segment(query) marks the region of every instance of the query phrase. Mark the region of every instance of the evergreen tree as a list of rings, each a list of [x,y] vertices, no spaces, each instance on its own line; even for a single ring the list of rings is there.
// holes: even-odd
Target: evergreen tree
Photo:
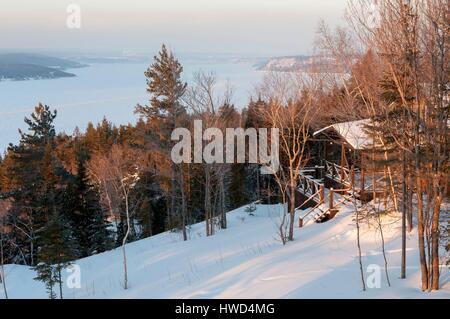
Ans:
[[[79,257],[86,257],[96,253],[100,253],[106,250],[110,247],[109,242],[109,233],[107,229],[107,223],[105,219],[105,215],[100,203],[99,193],[90,182],[87,175],[85,164],[86,160],[84,155],[79,153],[77,161],[77,173],[72,179],[67,188],[64,201],[65,208],[64,210],[67,214],[72,226],[73,235],[76,240],[78,245]]]
[[[179,62],[172,53],[168,51],[165,45],[163,45],[159,55],[154,57],[155,61],[145,73],[148,87],[147,90],[152,96],[150,106],[145,106],[137,105],[136,112],[146,117],[151,121],[160,119],[156,125],[161,126],[165,126],[171,131],[175,128],[176,122],[176,118],[185,111],[179,100],[184,94],[188,85],[181,80],[181,75],[183,68]],[[165,131],[161,131],[161,139],[165,141],[170,141],[170,136],[164,135]]]
[[[136,112],[146,118],[151,130],[156,133],[156,138],[152,140],[153,147],[161,152],[169,159],[171,150],[175,143],[171,139],[171,135],[174,129],[180,125],[185,116],[186,111],[181,102],[181,98],[185,93],[187,85],[181,78],[183,67],[171,52],[163,44],[159,55],[154,57],[155,61],[145,73],[147,80],[147,90],[152,96],[150,104],[145,106],[137,105]],[[185,227],[186,219],[187,203],[183,195],[182,189],[184,188],[184,175],[182,167],[172,162],[170,168],[170,183],[167,207],[169,208],[168,222],[170,227],[175,228],[180,227],[183,231],[184,239],[187,239]]]
[[[229,187],[229,192],[231,207],[233,209],[240,207],[248,203],[249,201],[248,195],[246,191],[246,176],[247,172],[245,168],[245,164],[234,163],[236,164],[231,164],[231,179]]]
[[[55,172],[56,166],[52,151],[54,146],[50,142],[46,145],[41,171],[42,187],[43,192],[37,200],[37,205],[36,214],[42,222],[45,220],[44,226],[36,230],[36,237],[39,244],[37,255],[37,265],[35,269],[39,275],[35,279],[42,281],[46,284],[50,299],[57,298],[54,289],[54,285],[59,283],[60,298],[63,299],[62,288],[62,269],[69,265],[71,260],[75,259],[75,252],[70,229],[67,222],[60,212],[62,205],[62,189],[58,187],[58,177]]]
[[[42,244],[38,253],[38,264],[34,268],[38,274],[35,279],[45,283],[50,299],[56,299],[56,295],[54,286],[58,284],[60,297],[61,299],[63,298],[62,287],[62,270],[69,266],[71,262],[75,257],[75,249],[72,241],[70,229],[67,227],[67,223],[61,215],[55,210],[47,223],[39,233],[42,240]]]
[[[163,193],[156,180],[153,172],[148,171],[141,174],[141,175],[134,189],[133,195],[134,201],[138,201],[139,203],[136,209],[136,214],[141,230],[140,238],[144,238],[158,234],[165,231],[165,228],[167,216],[167,212],[165,200]]]
[[[35,109],[30,118],[25,118],[25,122],[28,126],[28,133],[19,130],[21,137],[19,144],[15,145],[10,144],[8,151],[8,167],[3,178],[7,180],[9,194],[10,194],[13,204],[11,217],[15,225],[21,225],[20,231],[14,230],[14,241],[21,249],[25,253],[26,263],[35,264],[35,257],[39,244],[36,240],[35,234],[38,229],[42,228],[46,221],[46,211],[42,209],[39,203],[43,195],[45,195],[45,188],[42,184],[43,169],[46,165],[42,165],[47,148],[51,147],[55,137],[55,133],[53,122],[56,116],[56,111],[51,111],[49,107],[45,105],[39,104]]]
[[[261,165],[257,164],[248,163],[244,165],[245,173],[245,183],[244,183],[246,190],[245,194],[246,200],[255,201],[261,199],[261,180],[262,178],[260,173]],[[253,128],[257,129],[266,127],[265,119],[264,115],[268,107],[268,103],[262,100],[260,96],[256,102],[252,100],[249,102],[248,109],[243,111],[244,125],[245,129],[249,128]]]

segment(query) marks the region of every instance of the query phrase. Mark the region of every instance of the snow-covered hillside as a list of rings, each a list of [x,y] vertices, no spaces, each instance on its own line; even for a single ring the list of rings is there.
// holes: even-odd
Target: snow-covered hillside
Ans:
[[[258,205],[253,217],[241,208],[228,214],[229,228],[219,232],[212,237],[204,237],[204,224],[193,225],[190,232],[191,240],[183,243],[180,234],[168,232],[127,245],[129,269],[129,290],[123,290],[123,273],[121,249],[115,250],[77,261],[81,269],[81,289],[64,288],[65,298],[450,298],[450,270],[442,267],[443,290],[435,293],[423,293],[418,289],[420,277],[417,248],[417,238],[415,232],[408,237],[408,259],[407,280],[400,280],[400,223],[385,219],[385,235],[392,288],[387,287],[383,268],[384,262],[381,250],[379,233],[365,224],[362,228],[362,244],[364,269],[373,264],[381,266],[381,287],[362,292],[356,243],[356,230],[350,208],[340,212],[334,220],[323,224],[309,224],[295,232],[295,241],[283,246],[277,238],[277,225],[282,206],[266,206]],[[25,266],[7,265],[5,269],[8,290],[10,298],[47,298],[43,283],[33,280],[35,273]],[[0,299],[4,297],[0,288]]]

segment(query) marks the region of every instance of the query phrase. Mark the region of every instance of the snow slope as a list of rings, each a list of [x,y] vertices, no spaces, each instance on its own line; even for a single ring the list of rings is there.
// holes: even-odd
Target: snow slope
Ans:
[[[415,232],[408,237],[408,266],[406,280],[399,280],[400,250],[400,222],[385,219],[385,235],[392,288],[387,287],[383,268],[381,268],[381,287],[362,292],[356,246],[356,230],[350,208],[344,209],[332,221],[322,224],[310,224],[303,228],[295,230],[295,241],[283,246],[277,238],[277,226],[282,205],[266,206],[258,205],[253,217],[246,213],[244,207],[228,213],[229,229],[217,232],[213,237],[204,237],[204,223],[193,225],[190,231],[191,240],[183,243],[180,234],[168,232],[127,245],[130,289],[123,290],[122,256],[120,248],[77,261],[81,269],[81,289],[64,288],[64,298],[450,298],[450,271],[447,267],[442,268],[443,289],[439,292],[423,293],[418,289],[420,277],[418,265],[417,238]],[[7,265],[5,269],[8,291],[11,298],[47,298],[43,283],[33,280],[35,273],[25,266]],[[364,270],[371,264],[385,265],[380,247],[380,236],[376,230],[365,225],[361,228]],[[0,289],[0,298],[4,298],[2,289]]]

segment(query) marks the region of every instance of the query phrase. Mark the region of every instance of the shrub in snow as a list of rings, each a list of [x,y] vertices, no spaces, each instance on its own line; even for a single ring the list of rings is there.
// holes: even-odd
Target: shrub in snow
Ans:
[[[249,214],[250,216],[254,216],[254,214],[253,214],[256,210],[257,209],[255,204],[251,203],[253,204],[248,205],[245,209],[245,212]]]

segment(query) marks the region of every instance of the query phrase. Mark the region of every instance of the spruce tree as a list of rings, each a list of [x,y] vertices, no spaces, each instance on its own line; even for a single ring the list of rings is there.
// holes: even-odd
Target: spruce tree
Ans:
[[[11,210],[15,219],[14,223],[22,226],[21,231],[15,230],[13,236],[16,243],[25,254],[26,258],[25,262],[34,266],[36,253],[39,248],[39,244],[36,240],[35,234],[38,229],[42,228],[46,221],[46,214],[39,204],[42,196],[45,195],[45,189],[42,184],[42,172],[44,157],[47,148],[53,141],[55,137],[55,132],[53,122],[56,116],[56,111],[51,111],[47,105],[39,104],[35,109],[30,118],[25,118],[25,122],[28,126],[28,132],[24,132],[19,130],[21,137],[19,144],[15,145],[10,144],[8,151],[8,167],[4,177],[7,181],[9,193],[13,203]]]
[[[245,168],[245,164],[237,163],[231,165],[231,179],[229,187],[229,192],[231,207],[233,209],[240,207],[248,203],[249,201],[246,190],[246,176],[247,172]]]
[[[167,210],[164,195],[157,181],[153,172],[147,171],[142,173],[138,181],[135,186],[133,193],[134,201],[139,203],[136,208],[136,216],[141,229],[140,237],[144,238],[158,234],[165,231],[165,228],[167,216]]]
[[[69,265],[76,255],[74,247],[70,228],[60,211],[62,207],[62,190],[58,184],[58,177],[55,172],[57,167],[53,154],[53,145],[50,141],[46,146],[41,168],[42,190],[43,192],[38,199],[36,212],[40,219],[45,222],[44,226],[36,230],[37,240],[39,247],[37,254],[37,265],[35,269],[38,275],[35,279],[44,282],[51,299],[57,298],[53,288],[55,284],[59,285],[60,298],[63,299],[62,288],[62,270]]]
[[[44,282],[50,299],[56,299],[55,285],[59,285],[59,294],[61,299],[63,299],[62,286],[62,271],[71,264],[71,262],[75,257],[75,250],[71,236],[71,231],[67,226],[67,222],[56,209],[44,227],[39,233],[42,243],[38,253],[38,264],[34,268],[37,273],[37,277],[34,279]]]
[[[247,200],[255,201],[261,199],[262,183],[262,177],[260,172],[261,168],[260,164],[245,163],[245,178],[246,196]],[[262,100],[259,96],[257,101],[253,101],[253,100],[249,102],[248,109],[243,111],[244,125],[245,129],[249,128],[253,128],[257,129],[266,127],[264,115],[265,115],[268,107],[268,103]]]
[[[65,211],[72,226],[73,235],[77,242],[79,257],[83,258],[94,254],[102,252],[110,248],[110,239],[105,215],[100,202],[99,194],[95,187],[91,184],[87,176],[85,163],[87,159],[82,154],[78,154],[77,165],[77,170],[76,174],[68,185],[64,198]]]

